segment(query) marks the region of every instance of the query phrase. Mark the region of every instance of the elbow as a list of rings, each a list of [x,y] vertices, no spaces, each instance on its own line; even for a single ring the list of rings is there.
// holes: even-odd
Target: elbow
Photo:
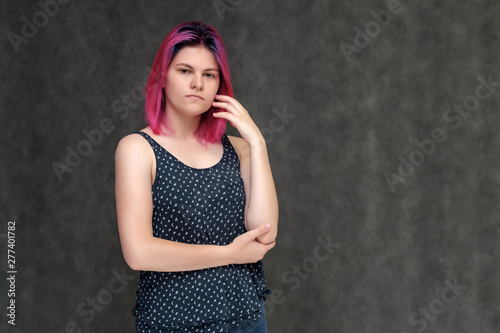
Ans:
[[[126,262],[129,267],[130,268],[135,271],[139,271],[143,270],[139,262],[125,259]]]
[[[151,239],[148,237],[131,237],[127,238],[123,238],[121,241],[122,249],[123,256],[125,261],[130,268],[135,271],[144,271],[151,270],[151,265],[153,264],[152,257],[152,249],[155,248],[151,246]]]
[[[277,225],[273,227],[271,227],[271,228],[268,232],[258,237],[257,238],[258,241],[263,244],[270,244],[276,241],[277,235]]]
[[[133,250],[132,251],[128,251],[124,252],[124,257],[125,261],[130,268],[135,271],[139,271],[146,270],[144,256],[139,252],[141,251]]]
[[[130,268],[135,271],[140,271],[141,269],[139,262],[139,261],[134,258],[132,258],[129,256],[124,256],[125,261],[129,267]]]
[[[276,241],[276,236],[274,235],[270,235],[267,234],[257,237],[257,241],[263,244],[270,244]]]
[[[276,240],[278,232],[278,217],[270,219],[252,219],[252,217],[248,217],[245,223],[246,230],[252,230],[266,224],[270,224],[271,228],[265,233],[256,238],[260,243],[264,244],[268,244],[272,243]]]

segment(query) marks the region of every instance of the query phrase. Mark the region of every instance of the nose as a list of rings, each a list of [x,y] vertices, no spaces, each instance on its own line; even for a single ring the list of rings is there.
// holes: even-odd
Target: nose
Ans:
[[[202,91],[204,86],[202,75],[195,74],[192,78],[191,87],[192,89],[196,89]]]

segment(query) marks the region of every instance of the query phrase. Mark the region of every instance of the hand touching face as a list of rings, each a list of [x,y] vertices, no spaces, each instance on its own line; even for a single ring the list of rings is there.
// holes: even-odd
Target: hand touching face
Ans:
[[[232,126],[236,128],[244,139],[250,144],[258,140],[262,141],[263,139],[261,132],[250,116],[248,112],[235,98],[224,95],[215,95],[215,101],[211,104],[215,107],[222,109],[226,111],[215,112],[212,116],[228,120]]]

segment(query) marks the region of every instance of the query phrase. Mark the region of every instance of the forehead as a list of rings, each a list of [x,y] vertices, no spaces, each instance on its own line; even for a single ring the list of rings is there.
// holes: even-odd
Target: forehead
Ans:
[[[175,66],[177,64],[183,63],[188,64],[194,68],[198,68],[202,69],[209,68],[217,68],[219,67],[214,55],[209,49],[204,46],[199,45],[197,46],[186,46],[180,49],[172,60],[171,65]]]

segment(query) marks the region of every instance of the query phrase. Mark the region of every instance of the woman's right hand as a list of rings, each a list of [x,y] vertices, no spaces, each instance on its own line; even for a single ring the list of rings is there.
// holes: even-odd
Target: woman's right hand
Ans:
[[[275,246],[275,241],[268,244],[263,244],[256,239],[270,231],[270,225],[268,224],[246,232],[235,238],[231,244],[227,245],[229,252],[230,260],[232,264],[241,264],[254,263],[262,259],[267,252]]]

